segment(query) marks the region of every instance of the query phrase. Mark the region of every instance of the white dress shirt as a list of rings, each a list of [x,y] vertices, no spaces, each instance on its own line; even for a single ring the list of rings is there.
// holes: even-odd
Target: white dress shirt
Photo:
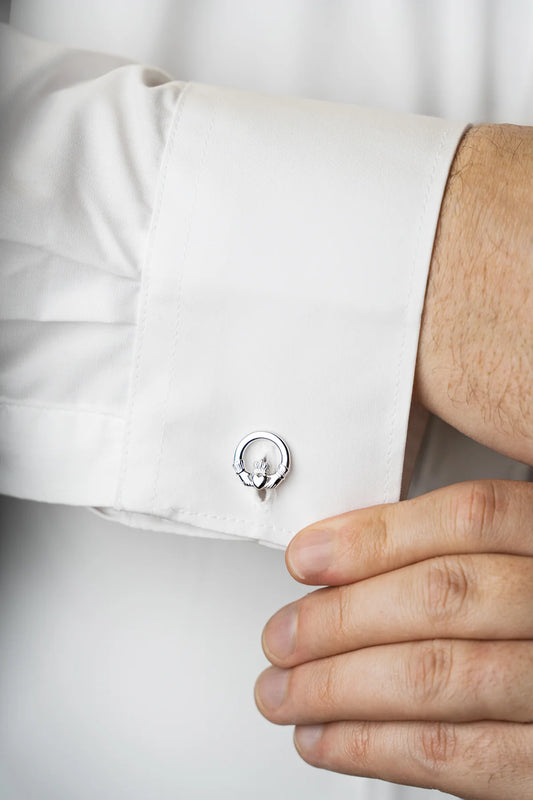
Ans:
[[[46,618],[67,652],[67,681],[56,683],[61,656],[30,639],[4,657],[4,701],[16,730],[0,730],[6,800],[28,793],[40,797],[206,797],[288,796],[352,795],[355,779],[319,773],[300,763],[287,738],[260,719],[250,699],[261,627],[269,614],[299,591],[282,574],[281,554],[196,539],[200,537],[248,539],[283,548],[301,526],[351,508],[399,499],[420,318],[436,223],[449,166],[466,123],[505,114],[505,121],[530,121],[532,100],[527,81],[532,5],[511,3],[510,19],[485,3],[433,3],[432,14],[414,2],[390,3],[242,3],[71,3],[26,1],[13,4],[12,23],[36,40],[10,27],[1,30],[0,273],[0,491],[20,498],[89,508],[137,529],[129,532],[74,510],[7,502],[9,526],[30,543],[41,527],[57,575],[80,571],[64,597],[36,567],[28,602],[33,610],[21,621],[16,581],[8,584],[3,633],[42,628],[38,585],[54,610]],[[415,475],[413,493],[474,475],[526,478],[526,467],[491,453],[432,420]],[[277,432],[291,449],[291,467],[284,481],[264,498],[241,482],[231,466],[236,442],[255,429]],[[33,731],[24,701],[30,685],[44,706],[67,696],[78,711],[42,717],[71,747],[82,773],[91,772],[94,785],[85,789],[79,773],[57,763],[58,752]],[[126,608],[109,622],[107,601],[117,603],[117,595],[129,598],[140,633],[122,640]],[[91,646],[73,642],[77,622],[64,611],[65,599],[95,631]],[[20,738],[28,740],[37,766],[35,778],[15,770]],[[373,782],[356,782],[372,798],[401,796],[401,789]],[[262,440],[247,457],[277,460],[276,450]],[[95,674],[74,675],[82,653],[95,663]],[[110,772],[108,748],[118,746],[125,766]],[[109,582],[90,592],[95,559]],[[178,746],[171,707],[188,721]],[[229,723],[231,735],[218,759],[219,737]],[[137,679],[118,687],[125,663]],[[189,541],[161,538],[164,531],[194,536]],[[28,658],[40,677],[19,671]],[[165,721],[156,733],[153,703]],[[88,735],[98,754],[87,758]],[[523,48],[505,42],[523,36]],[[199,766],[212,763],[210,778]]]
[[[2,48],[4,82],[1,205],[3,263],[1,385],[3,417],[1,491],[42,501],[92,506],[131,525],[196,534],[253,538],[283,547],[303,525],[354,507],[398,500],[421,312],[435,228],[448,170],[464,125],[435,118],[174,81],[156,69],[127,64],[121,59],[41,44],[4,26]],[[285,481],[262,501],[232,470],[234,448],[245,435],[255,431],[276,431],[290,448],[292,465]],[[271,465],[277,453],[265,451]]]

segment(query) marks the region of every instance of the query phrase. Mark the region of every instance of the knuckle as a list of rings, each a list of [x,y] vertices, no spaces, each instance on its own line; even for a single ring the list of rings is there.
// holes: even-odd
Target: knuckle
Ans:
[[[432,775],[438,774],[455,759],[457,750],[457,731],[455,725],[450,723],[437,722],[433,723],[424,723],[413,727],[409,740],[409,749],[411,758],[428,773]]]
[[[358,563],[361,559],[363,548],[362,537],[356,535],[356,532],[351,522],[347,521],[339,527],[337,531],[336,560],[340,565],[349,565]]]
[[[470,562],[466,559],[459,557],[444,556],[429,561],[424,575],[423,596],[423,605],[425,613],[431,623],[438,623],[447,622],[465,612],[470,595],[473,582],[473,576]]]
[[[450,640],[435,640],[415,647],[414,658],[408,658],[408,687],[417,704],[423,706],[433,703],[449,690],[453,661],[453,646]]]
[[[351,605],[352,601],[350,587],[349,585],[336,587],[335,592],[335,611],[333,617],[333,630],[337,639],[343,639],[348,631],[350,626]]]
[[[361,562],[373,564],[381,564],[388,554],[391,540],[390,531],[390,518],[386,507],[378,507],[367,510],[366,523],[361,531],[361,521],[356,528],[348,515],[345,523],[338,529],[339,549],[339,560],[348,563],[356,563]]]
[[[342,751],[347,763],[355,767],[364,767],[370,762],[373,748],[372,723],[363,721],[346,726],[344,732],[342,743]]]
[[[488,537],[496,531],[498,521],[506,507],[505,491],[500,482],[493,480],[477,480],[462,484],[455,494],[453,513],[455,533],[458,537],[465,538],[481,545],[486,543]]]
[[[312,639],[312,635],[317,626],[327,625],[331,624],[330,615],[325,616],[325,612],[331,605],[330,599],[334,590],[332,587],[324,587],[315,590],[303,596],[296,601],[297,615],[297,635],[298,647],[303,642],[313,644]]]
[[[387,507],[382,507],[377,510],[373,521],[372,530],[372,534],[370,542],[370,553],[374,563],[382,563],[387,556],[390,550],[391,536],[391,521]]]
[[[314,689],[314,693],[321,709],[326,711],[334,709],[337,697],[338,673],[337,666],[334,658],[327,658],[322,661],[321,667],[317,672]]]

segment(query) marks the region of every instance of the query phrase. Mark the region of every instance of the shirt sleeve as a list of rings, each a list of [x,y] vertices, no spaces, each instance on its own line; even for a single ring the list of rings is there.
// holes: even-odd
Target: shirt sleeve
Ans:
[[[465,124],[350,105],[268,95],[175,80],[160,70],[106,55],[57,47],[2,25],[0,47],[0,492],[40,501],[82,505],[130,525],[193,535],[251,539],[282,548],[306,524],[355,508],[399,499],[422,306],[435,231],[446,178]],[[290,449],[290,469],[278,487],[261,492],[244,484],[233,468],[235,445],[253,431],[276,433]],[[274,471],[280,454],[268,439],[257,439],[246,451],[248,462],[265,457]]]

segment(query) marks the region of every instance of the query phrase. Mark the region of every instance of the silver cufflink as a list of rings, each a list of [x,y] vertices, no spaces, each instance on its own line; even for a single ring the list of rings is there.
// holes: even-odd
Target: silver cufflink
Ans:
[[[259,490],[274,488],[283,480],[290,468],[290,453],[286,443],[278,436],[268,431],[255,431],[244,437],[238,444],[235,451],[233,465],[234,470],[244,484],[248,486],[253,486]],[[244,450],[253,442],[261,439],[268,440],[276,446],[280,454],[280,462],[275,472],[270,472],[270,465],[264,456],[259,460],[254,462],[253,471],[247,471],[244,461]]]

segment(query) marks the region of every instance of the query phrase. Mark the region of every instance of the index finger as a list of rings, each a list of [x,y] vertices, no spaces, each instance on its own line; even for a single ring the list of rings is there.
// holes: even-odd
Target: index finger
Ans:
[[[478,480],[456,484],[430,492],[414,499],[347,512],[306,527],[293,538],[286,551],[286,564],[293,577],[300,582],[313,585],[343,585],[436,556],[469,553],[498,553],[533,556],[533,484],[520,481],[496,480]]]

